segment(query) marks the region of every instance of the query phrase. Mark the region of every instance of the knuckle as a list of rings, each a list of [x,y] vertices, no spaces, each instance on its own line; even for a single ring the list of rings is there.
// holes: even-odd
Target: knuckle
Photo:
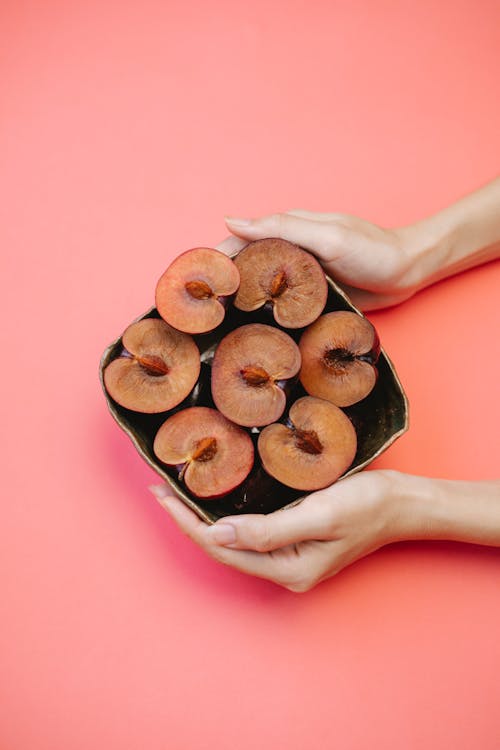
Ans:
[[[251,534],[251,537],[253,541],[252,547],[259,552],[266,552],[273,549],[273,536],[265,519],[259,519],[254,522]]]
[[[323,578],[323,570],[311,561],[308,565],[304,565],[304,560],[298,557],[293,560],[290,560],[285,571],[284,570],[281,582],[289,591],[296,593],[303,593],[307,592],[316,586]]]
[[[328,223],[327,241],[330,249],[337,247],[344,244],[346,239],[347,229],[345,225],[339,217],[334,214]]]
[[[331,491],[320,490],[310,497],[311,503],[310,513],[321,520],[322,534],[321,538],[329,539],[337,531],[338,525],[338,511],[337,504],[332,501]]]
[[[290,591],[297,593],[303,593],[311,588],[313,581],[311,574],[304,568],[303,562],[298,558],[288,558],[285,565],[280,572],[280,584]]]
[[[281,238],[285,237],[287,225],[287,218],[285,214],[281,213],[276,213],[271,216],[273,227],[275,227],[276,235]]]
[[[305,593],[313,587],[314,583],[306,579],[296,579],[298,580],[286,584],[286,588],[290,591],[294,593]]]

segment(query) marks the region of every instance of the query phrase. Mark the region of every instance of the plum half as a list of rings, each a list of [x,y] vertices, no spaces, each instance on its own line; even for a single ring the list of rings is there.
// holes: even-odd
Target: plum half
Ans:
[[[212,367],[211,385],[213,399],[217,408],[230,420],[242,426],[255,427],[269,424],[280,418],[286,408],[286,398],[285,387],[299,372],[301,359],[298,346],[289,335],[275,327],[255,323],[242,326],[233,330],[221,340],[215,352]]]
[[[150,414],[166,411],[175,407],[185,399],[196,384],[200,371],[200,356],[198,348],[190,336],[171,327],[164,321],[156,318],[146,318],[130,325],[122,335],[123,353],[108,364],[103,373],[105,386],[110,396],[120,405],[131,410]]]
[[[286,328],[301,328],[310,324],[320,316],[326,304],[328,289],[325,275],[318,261],[308,252],[290,242],[277,238],[268,238],[252,242],[239,252],[234,261],[240,273],[240,285],[234,301],[235,307],[246,312],[254,311],[268,304],[272,304],[274,317],[278,324]]]
[[[348,469],[355,457],[357,446],[357,439],[354,427],[342,410],[330,402],[306,395],[294,402],[290,409],[288,424],[275,423],[264,428],[258,437],[258,449],[264,469],[278,481],[294,489],[311,491],[323,488],[333,483]]]
[[[335,311],[322,316],[302,333],[299,344],[302,360],[300,380],[304,388],[310,395],[325,399],[338,406],[345,407],[361,401],[372,391],[377,379],[377,370],[376,365],[380,351],[380,344],[376,330],[368,320],[360,315],[349,311]]]
[[[194,334],[208,332],[217,327],[224,319],[227,300],[237,291],[240,280],[239,272],[233,261],[226,255],[215,249],[201,247],[189,250],[178,256],[169,266],[160,278],[156,287],[156,306],[161,317],[172,326],[183,332]]]
[[[202,498],[213,498],[225,495],[241,484],[251,471],[254,459],[254,450],[251,438],[245,431],[228,420],[216,410],[206,407],[192,407],[175,414],[165,421],[156,434],[153,446],[154,453],[163,463],[181,468],[179,478],[183,479],[188,489],[196,496]]]

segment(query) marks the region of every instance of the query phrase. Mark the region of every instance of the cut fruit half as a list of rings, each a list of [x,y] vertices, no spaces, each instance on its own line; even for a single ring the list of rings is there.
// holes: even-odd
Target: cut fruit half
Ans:
[[[254,458],[254,450],[251,438],[244,430],[232,423],[216,410],[205,407],[192,407],[177,413],[171,417],[161,426],[156,435],[153,447],[155,455],[165,464],[179,467],[180,471],[179,479],[183,479],[188,489],[196,496],[202,498],[220,497],[230,492],[243,482],[252,469]]]
[[[379,338],[373,325],[365,318],[355,313],[347,311],[338,311],[324,314],[302,334],[299,344],[302,357],[300,379],[305,389],[310,395],[326,399],[339,406],[345,407],[361,401],[372,391],[378,376],[376,365],[380,351]]]
[[[171,263],[159,280],[156,289],[156,306],[161,317],[172,326],[181,331],[193,334],[208,332],[217,327],[224,319],[227,301],[237,291],[240,279],[238,269],[232,260],[222,252],[209,248],[194,248],[183,253]]]
[[[212,365],[212,375],[211,379],[212,395],[216,406],[228,419],[240,425],[251,427],[266,425],[279,419],[286,407],[286,398],[285,387],[298,373],[300,366],[300,351],[290,336],[277,328],[261,324],[249,324],[234,330],[223,338],[216,349]]]
[[[265,427],[260,434],[258,440],[258,449],[265,471],[283,484],[295,489],[312,491],[328,486],[338,479],[349,467],[353,461],[356,453],[357,441],[355,429],[347,416],[335,405],[325,400],[307,396],[297,400],[290,408],[288,425],[277,423]]]
[[[286,328],[302,328],[316,320],[323,310],[326,304],[328,289],[325,275],[318,261],[308,252],[288,241],[276,238],[267,238],[250,243],[238,253],[234,261],[240,273],[240,286],[234,301],[235,307],[246,312],[257,310],[268,303],[272,304],[274,317],[277,323]]]
[[[198,348],[191,337],[169,326],[165,321],[154,318],[146,318],[130,325],[123,334],[122,339],[124,350],[121,356],[113,360],[107,365],[103,375],[105,386],[110,396],[120,405],[134,411],[146,413],[158,413],[174,408],[186,398],[196,384],[200,371],[200,357]]]

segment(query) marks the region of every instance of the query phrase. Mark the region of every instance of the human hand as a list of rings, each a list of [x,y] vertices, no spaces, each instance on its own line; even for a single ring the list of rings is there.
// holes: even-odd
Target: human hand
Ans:
[[[394,501],[397,495],[399,473],[387,471],[364,471],[307,496],[298,505],[268,514],[247,514],[224,517],[212,525],[205,523],[178,498],[167,485],[149,488],[182,530],[214,559],[246,573],[270,580],[295,592],[303,592],[335,574],[354,561],[398,538],[401,515]]]
[[[371,310],[399,303],[411,296],[417,289],[412,277],[412,271],[415,260],[411,245],[407,240],[407,234],[404,230],[384,229],[357,217],[335,213],[317,213],[300,210],[295,210],[253,219],[238,219],[226,216],[226,224],[236,237],[229,237],[217,247],[230,254],[240,250],[247,242],[267,237],[279,237],[295,243],[315,254],[329,275],[339,284],[358,307],[365,310]]]
[[[390,470],[365,470],[307,496],[298,505],[268,514],[245,514],[221,518],[213,525],[206,524],[177,497],[167,485],[151,487],[151,491],[181,529],[215,559],[246,573],[270,580],[295,592],[304,592],[337,573],[351,563],[391,542],[406,540],[449,540],[500,547],[500,481],[469,481],[426,478]]]
[[[251,219],[226,218],[226,223],[233,236],[221,243],[220,249],[231,254],[241,249],[247,242],[267,237],[280,237],[301,246],[315,254],[329,275],[342,287],[357,306],[363,310],[372,310],[400,303],[427,286],[452,275],[500,257],[500,177],[435,214],[410,225],[394,229],[386,229],[356,217],[340,213],[319,213],[301,210],[294,210]]]

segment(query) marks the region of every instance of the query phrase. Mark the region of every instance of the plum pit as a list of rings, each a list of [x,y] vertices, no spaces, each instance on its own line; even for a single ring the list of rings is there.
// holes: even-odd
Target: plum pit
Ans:
[[[207,283],[202,280],[193,280],[189,281],[185,284],[185,288],[189,295],[195,299],[199,300],[203,300],[208,299],[214,296],[213,290],[211,288]]]

